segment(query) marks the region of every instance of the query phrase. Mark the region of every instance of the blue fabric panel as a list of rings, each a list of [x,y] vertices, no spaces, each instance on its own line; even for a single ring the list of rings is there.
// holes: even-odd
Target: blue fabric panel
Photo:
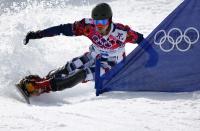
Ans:
[[[174,92],[178,92],[193,91],[200,90],[200,36],[199,38],[200,30],[200,0],[185,0],[164,20],[150,34],[146,39],[142,41],[136,49],[121,63],[115,67],[101,78],[101,83],[95,83],[102,85],[98,88],[102,94],[104,91],[155,91]]]

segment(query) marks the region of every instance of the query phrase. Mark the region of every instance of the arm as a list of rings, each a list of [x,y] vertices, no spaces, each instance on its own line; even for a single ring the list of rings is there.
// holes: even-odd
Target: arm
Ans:
[[[50,37],[62,34],[66,36],[74,36],[87,35],[90,31],[91,23],[90,19],[85,19],[85,18],[80,21],[76,21],[76,22],[72,24],[68,23],[70,24],[62,24],[58,26],[51,27],[47,29],[43,30],[41,30],[34,32],[32,31],[27,34],[25,39],[24,42],[25,46],[28,43],[30,39],[37,39],[46,37]]]
[[[65,24],[49,28],[45,30],[41,31],[40,32],[41,36],[48,37],[49,37],[62,34],[66,36],[77,36],[86,35],[90,32],[91,24],[93,23],[92,19],[85,18],[79,21],[76,21],[72,24]]]
[[[24,42],[25,45],[28,44],[29,40],[32,39],[38,39],[46,37],[50,37],[62,34],[68,36],[72,36],[74,35],[73,30],[73,24],[61,24],[61,25],[48,28],[44,30],[40,30],[35,32],[33,31],[32,31],[27,34],[25,39]]]
[[[58,26],[51,27],[47,29],[39,31],[37,31],[39,37],[41,38],[46,37],[50,37],[62,34],[68,36],[72,36],[74,35],[72,29],[72,24],[62,24]]]
[[[137,33],[139,32],[134,31],[131,29],[129,29],[131,28],[127,26],[125,27],[127,31],[127,34],[126,41],[124,42],[129,43],[127,42],[132,43],[138,43],[138,44],[144,39],[143,34]]]
[[[48,37],[50,37],[63,34],[63,35],[68,36],[75,36],[73,35],[77,36],[84,35],[85,33],[85,28],[86,26],[85,19],[80,20],[82,21],[77,21],[72,24],[62,24],[58,26],[51,27],[47,29],[39,31],[37,31],[38,35],[39,38]]]

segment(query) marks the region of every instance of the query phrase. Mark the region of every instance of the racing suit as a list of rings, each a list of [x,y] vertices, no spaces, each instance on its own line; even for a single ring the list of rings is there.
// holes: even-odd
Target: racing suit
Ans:
[[[83,78],[82,82],[94,80],[95,72],[95,61],[97,57],[100,58],[101,64],[101,74],[103,74],[109,70],[115,65],[120,62],[124,59],[126,55],[125,52],[125,44],[128,43],[140,43],[143,39],[143,35],[133,30],[128,26],[118,23],[113,23],[113,21],[110,25],[110,29],[109,33],[105,36],[102,36],[98,31],[97,33],[96,28],[93,22],[93,19],[87,18],[83,19],[79,21],[75,21],[74,23],[63,24],[58,26],[51,27],[47,29],[38,31],[36,32],[39,34],[39,38],[47,37],[51,37],[56,35],[77,36],[83,36],[81,35],[88,37],[92,42],[92,43],[89,48],[89,52],[87,52],[81,56],[75,58],[68,62],[67,63],[67,64],[60,68],[56,70],[50,72],[47,76],[47,79],[49,76],[49,78],[53,76],[54,78],[51,83],[52,83],[53,91],[55,91],[65,89],[65,85],[67,85],[61,82],[65,81],[67,76],[75,74],[74,72],[77,72],[77,70],[84,70],[85,72],[84,71],[85,76]],[[59,89],[58,88],[58,84],[55,83],[62,83],[61,85]]]

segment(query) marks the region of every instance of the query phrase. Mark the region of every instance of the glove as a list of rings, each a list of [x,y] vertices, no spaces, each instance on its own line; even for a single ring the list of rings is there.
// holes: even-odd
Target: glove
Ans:
[[[138,43],[138,44],[144,40],[143,34],[141,34],[137,32],[136,32],[138,36],[138,40],[137,38],[136,43]]]
[[[28,32],[24,40],[24,45],[27,45],[30,39],[33,39],[42,38],[39,32],[40,31],[34,32],[35,31],[32,31]]]

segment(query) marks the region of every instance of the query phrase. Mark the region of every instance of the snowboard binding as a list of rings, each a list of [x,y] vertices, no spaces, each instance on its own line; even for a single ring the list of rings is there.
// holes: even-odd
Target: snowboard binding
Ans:
[[[37,75],[30,75],[28,76],[27,76],[21,80],[20,81],[20,82],[16,84],[16,87],[18,90],[22,95],[28,104],[30,104],[29,98],[32,96],[37,96],[45,92],[49,92],[50,90],[50,88],[49,81],[41,78]]]

